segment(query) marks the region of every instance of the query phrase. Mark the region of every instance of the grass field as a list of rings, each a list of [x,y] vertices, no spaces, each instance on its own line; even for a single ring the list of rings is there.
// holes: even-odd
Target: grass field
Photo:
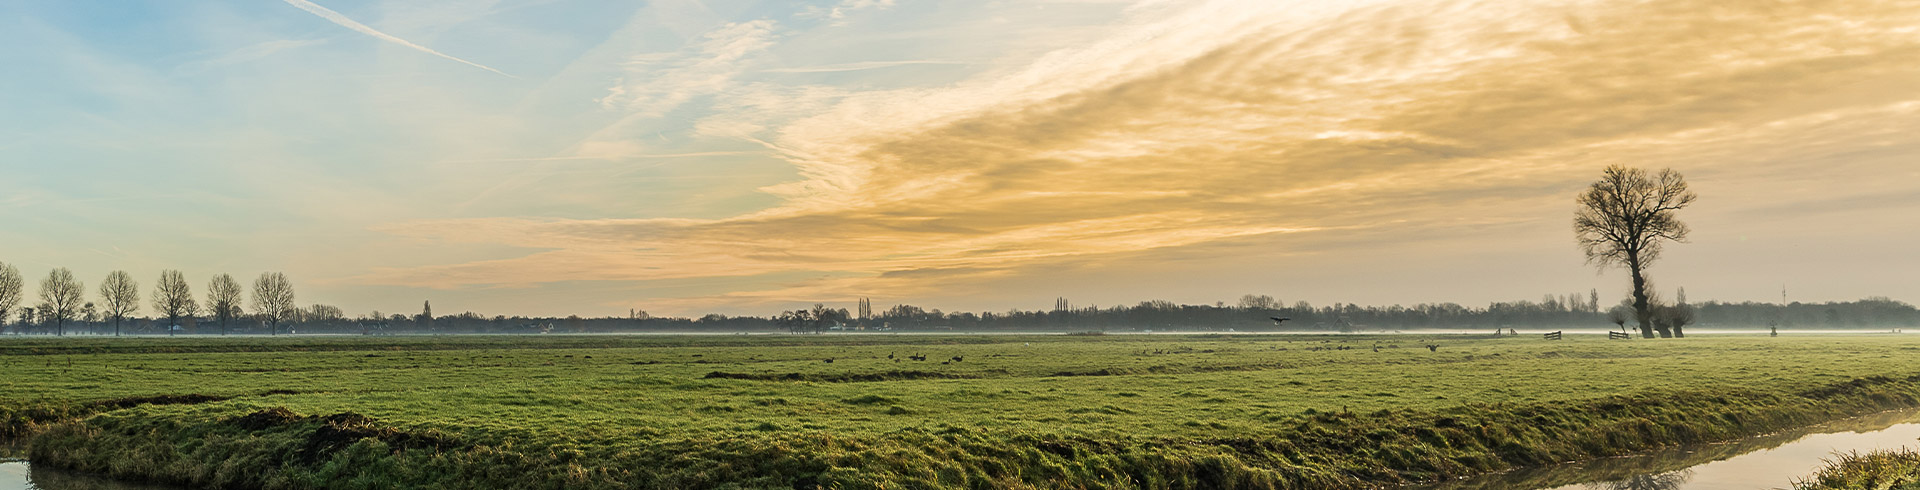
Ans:
[[[0,408],[9,434],[34,433],[29,448],[35,463],[193,485],[286,488],[470,487],[571,488],[801,487],[1354,488],[1441,478],[1746,435],[1914,403],[1920,394],[1920,340],[1901,336],[1692,338],[1672,341],[1460,337],[1138,336],[629,337],[254,338],[238,339],[0,339]]]

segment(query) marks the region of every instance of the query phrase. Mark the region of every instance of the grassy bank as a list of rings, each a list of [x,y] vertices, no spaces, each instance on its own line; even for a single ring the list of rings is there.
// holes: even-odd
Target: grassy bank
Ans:
[[[1839,456],[1829,466],[1808,480],[1795,486],[1800,490],[1911,490],[1920,489],[1920,453],[1909,450],[1850,454]]]
[[[1437,479],[1750,435],[1916,403],[1920,382],[1907,362],[1920,343],[1896,337],[1708,338],[1663,342],[1597,340],[1234,337],[1051,337],[630,338],[248,339],[241,345],[165,345],[143,352],[138,340],[0,347],[0,367],[23,375],[1,387],[11,430],[37,429],[29,450],[36,463],[200,486],[288,488],[371,488],[384,486],[569,488],[812,487],[1358,488]]]

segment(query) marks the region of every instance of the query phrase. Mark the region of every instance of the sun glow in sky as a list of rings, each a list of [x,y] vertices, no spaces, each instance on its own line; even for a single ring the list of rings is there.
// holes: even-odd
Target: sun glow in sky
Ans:
[[[1152,298],[1203,304],[1258,292],[1286,301],[1479,304],[1598,289],[1613,302],[1626,280],[1585,266],[1570,234],[1574,195],[1611,163],[1679,169],[1702,197],[1684,216],[1696,231],[1650,272],[1660,288],[1686,287],[1692,299],[1776,300],[1783,284],[1800,300],[1920,299],[1920,0],[1741,1],[825,0],[819,2],[506,0],[317,0],[0,2],[0,257],[33,278],[65,265],[90,284],[121,268],[150,284],[162,268],[184,269],[198,290],[213,273],[288,272],[306,303],[407,312],[431,298],[440,312],[610,315],[638,307],[658,314],[765,313],[819,301],[848,307],[856,297],[956,310],[1041,309],[1063,295],[1078,304],[1128,304]]]

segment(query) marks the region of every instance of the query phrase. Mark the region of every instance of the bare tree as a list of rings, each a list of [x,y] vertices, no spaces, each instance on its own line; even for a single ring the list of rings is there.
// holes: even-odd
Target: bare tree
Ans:
[[[1666,312],[1670,305],[1659,292],[1659,288],[1652,279],[1645,282],[1644,288],[1647,292],[1646,305],[1648,318],[1656,335],[1661,338],[1674,338],[1673,329]],[[1632,305],[1629,297],[1628,306]]]
[[[1280,309],[1283,304],[1272,296],[1266,295],[1245,294],[1238,300],[1238,305],[1241,309],[1250,310],[1258,310],[1262,311]]]
[[[321,304],[316,304],[310,306],[307,310],[304,320],[308,322],[315,322],[331,324],[345,319],[345,314],[343,309],[334,306]]]
[[[1694,308],[1689,304],[1684,287],[1676,288],[1676,296],[1675,305],[1663,309],[1662,312],[1668,324],[1672,326],[1674,338],[1684,338],[1684,327],[1694,323],[1696,319]]]
[[[283,273],[271,272],[262,274],[253,284],[254,293],[253,306],[255,313],[261,316],[268,324],[272,335],[277,335],[277,324],[290,319],[297,313],[297,308],[292,284]]]
[[[851,317],[847,310],[830,308],[822,304],[815,304],[810,312],[813,322],[812,328],[815,333],[824,332],[832,327],[842,325]]]
[[[198,306],[190,291],[190,287],[181,272],[177,270],[163,270],[153,296],[154,305],[156,312],[167,317],[169,335],[179,328],[181,317],[190,317],[197,312]]]
[[[1609,310],[1608,315],[1608,320],[1618,326],[1624,331],[1626,322],[1630,319],[1633,313],[1630,307],[1622,306],[1617,306]]]
[[[432,333],[434,328],[434,318],[431,307],[430,300],[423,301],[423,312],[416,316],[416,324],[419,330],[426,332]]]
[[[1625,266],[1632,276],[1633,307],[1644,338],[1653,338],[1654,311],[1651,307],[1645,269],[1660,257],[1664,242],[1686,242],[1689,228],[1677,218],[1677,212],[1698,199],[1679,173],[1667,168],[1652,176],[1645,170],[1615,165],[1604,170],[1603,177],[1579,197],[1574,223],[1576,236],[1590,264],[1598,267]]]
[[[57,268],[49,272],[48,277],[41,282],[40,296],[42,300],[40,316],[43,320],[50,320],[55,324],[57,335],[64,335],[64,322],[73,317],[84,300],[83,295],[84,285],[74,277],[71,271],[65,268]]]
[[[1696,314],[1694,308],[1685,302],[1671,306],[1662,307],[1659,312],[1664,322],[1671,327],[1674,338],[1684,338],[1684,327],[1693,324],[1696,320]]]
[[[784,311],[773,319],[776,325],[784,327],[788,329],[789,333],[809,333],[814,322],[812,314],[808,309]]]
[[[103,314],[114,322],[115,335],[120,337],[122,321],[128,316],[138,311],[140,307],[138,285],[130,273],[123,271],[112,271],[101,284],[99,293],[102,298]]]
[[[20,306],[23,299],[24,279],[18,270],[10,264],[0,263],[0,331],[4,331],[7,321],[13,311]]]
[[[231,275],[222,273],[213,277],[209,283],[208,290],[207,306],[211,314],[219,321],[222,335],[227,335],[229,322],[233,317],[241,315],[242,293],[242,288]]]

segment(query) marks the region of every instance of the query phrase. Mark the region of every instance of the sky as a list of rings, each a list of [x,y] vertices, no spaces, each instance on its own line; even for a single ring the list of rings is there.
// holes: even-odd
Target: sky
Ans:
[[[1570,231],[1575,196],[1610,164],[1681,171],[1701,198],[1681,215],[1694,229],[1690,243],[1671,246],[1649,274],[1663,291],[1684,287],[1692,300],[1817,301],[1920,294],[1920,1],[1522,0],[821,0],[816,2],[697,0],[257,0],[218,2],[128,1],[0,2],[0,258],[33,279],[67,266],[92,288],[112,270],[129,270],[147,286],[165,269],[181,269],[201,293],[212,274],[287,273],[303,302],[337,305],[351,312],[472,311],[490,315],[765,314],[819,302],[850,308],[856,298],[962,311],[1051,308],[1057,296],[1088,307],[1159,299],[1205,305],[1251,293],[1319,304],[1487,303],[1597,290],[1611,303],[1627,291],[1625,274],[1586,265]]]

